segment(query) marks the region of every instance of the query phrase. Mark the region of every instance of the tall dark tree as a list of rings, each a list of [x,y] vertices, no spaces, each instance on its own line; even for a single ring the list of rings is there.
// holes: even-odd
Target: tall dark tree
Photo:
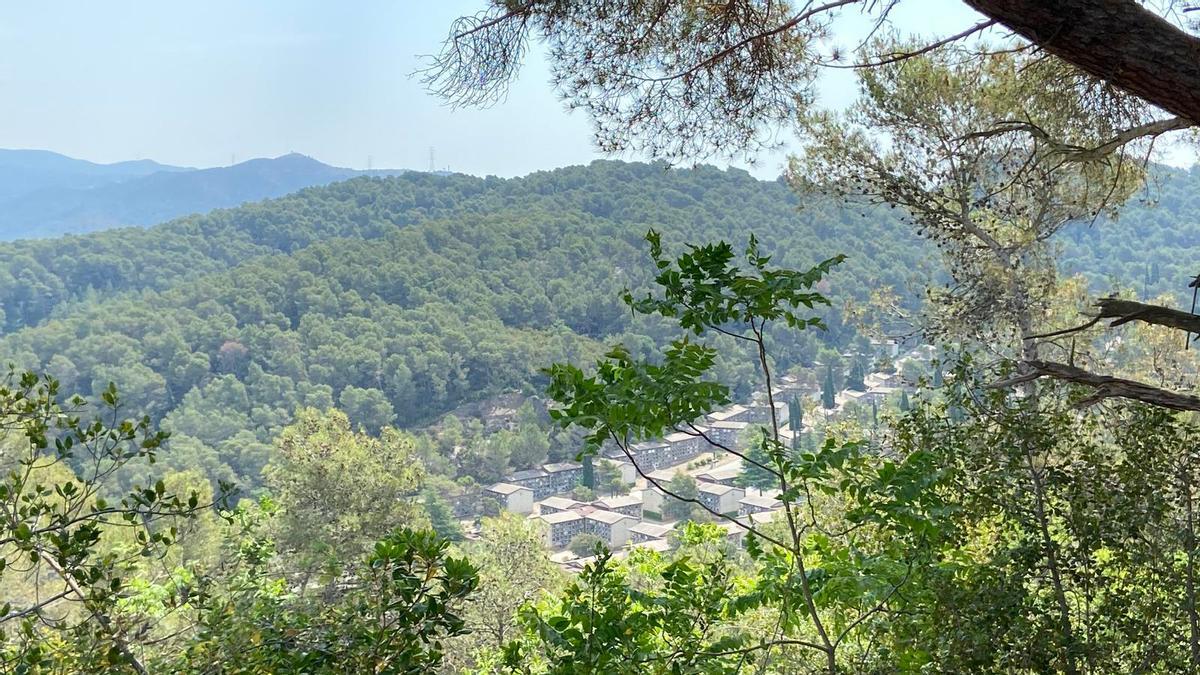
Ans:
[[[800,399],[798,395],[794,395],[789,401],[788,406],[789,413],[788,426],[793,433],[800,433],[803,429],[803,408]]]
[[[592,455],[587,455],[583,457],[582,466],[582,473],[580,483],[583,487],[594,491],[597,485],[595,468]]]
[[[864,366],[858,358],[854,359],[847,375],[846,384],[847,389],[858,391],[866,391]]]
[[[835,391],[833,370],[832,365],[828,365],[826,369],[826,376],[824,380],[822,392],[822,406],[826,409],[830,410],[836,408],[836,395]]]

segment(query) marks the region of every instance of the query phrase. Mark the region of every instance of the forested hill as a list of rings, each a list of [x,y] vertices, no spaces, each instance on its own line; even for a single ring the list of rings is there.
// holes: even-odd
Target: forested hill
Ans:
[[[538,368],[554,360],[588,358],[618,339],[641,351],[662,339],[656,323],[633,319],[617,298],[621,289],[646,284],[648,258],[641,238],[649,226],[662,230],[668,244],[723,239],[740,244],[753,231],[782,265],[802,267],[838,253],[849,255],[827,285],[836,306],[849,297],[864,298],[876,287],[913,288],[935,272],[936,257],[887,211],[863,214],[801,199],[783,182],[762,182],[743,172],[604,161],[511,179],[411,174],[389,178],[358,178],[268,201],[155,226],[0,245],[0,360],[47,370],[86,395],[113,381],[126,393],[126,406],[148,412],[176,434],[170,462],[202,466],[211,474],[254,484],[269,441],[299,405],[338,406],[367,429],[423,423],[463,403],[506,391],[539,389]],[[1200,174],[1174,172],[1161,190],[1159,208],[1146,213],[1135,207],[1117,223],[1067,233],[1065,263],[1096,277],[1139,274],[1150,260],[1161,260],[1164,278],[1197,257],[1172,259],[1173,251],[1193,251],[1200,238],[1173,239],[1196,225],[1188,219]],[[778,338],[781,365],[812,360],[821,346],[844,348],[855,337],[836,308],[828,313],[831,331]],[[735,383],[743,373],[725,371],[722,375]]]
[[[1105,293],[1114,288],[1131,288],[1143,297],[1150,298],[1166,293],[1172,294],[1181,302],[1190,302],[1191,293],[1186,284],[1200,272],[1200,164],[1188,170],[1159,167],[1156,179],[1150,182],[1137,200],[1128,205],[1116,221],[1074,225],[1063,234],[1064,249],[1060,264],[1065,273],[1085,273],[1097,293]]]
[[[341,407],[366,428],[425,421],[460,404],[503,391],[538,387],[537,369],[555,359],[588,357],[618,338],[641,350],[658,338],[655,324],[633,323],[617,294],[646,281],[648,257],[641,238],[649,227],[660,228],[671,243],[722,238],[742,243],[752,230],[787,265],[808,265],[842,251],[851,257],[830,282],[834,297],[863,296],[880,284],[904,286],[923,270],[924,248],[903,225],[885,215],[861,215],[814,204],[805,208],[782,182],[761,182],[741,171],[669,170],[657,165],[601,162],[508,180],[420,175],[356,179],[279,199],[157,226],[0,246],[0,295],[7,335],[0,339],[0,359],[46,369],[85,395],[113,380],[126,392],[126,405],[147,411],[175,433],[173,457],[223,475],[254,481],[267,443],[301,403]],[[780,346],[783,359],[811,360],[820,344],[815,334]],[[826,341],[843,345],[853,336],[833,312]]]
[[[90,301],[121,291],[168,288],[190,278],[223,270],[262,255],[293,252],[319,241],[337,238],[378,239],[400,227],[432,220],[491,214],[514,208],[540,210],[550,215],[582,215],[628,225],[640,236],[652,224],[688,236],[730,237],[765,228],[782,231],[776,241],[785,253],[796,243],[795,253],[836,254],[840,238],[863,235],[849,243],[856,254],[846,265],[865,284],[890,273],[889,283],[901,281],[908,266],[875,263],[895,243],[898,262],[915,252],[905,248],[916,242],[884,212],[865,220],[854,213],[819,206],[801,211],[796,194],[781,182],[762,182],[740,171],[724,172],[710,168],[668,171],[661,165],[598,162],[586,167],[571,167],[515,179],[480,178],[412,173],[387,180],[363,178],[301,191],[278,199],[176,220],[150,229],[122,229],[86,235],[0,244],[0,330],[8,332],[44,321],[58,305],[85,297]]]

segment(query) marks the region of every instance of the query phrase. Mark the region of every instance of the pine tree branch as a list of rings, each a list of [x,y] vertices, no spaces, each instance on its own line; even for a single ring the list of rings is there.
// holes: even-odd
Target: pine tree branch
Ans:
[[[1115,298],[1103,298],[1096,303],[1100,310],[1099,317],[1116,319],[1109,326],[1114,327],[1132,321],[1136,321],[1163,326],[1200,334],[1200,316],[1162,306]]]
[[[1108,398],[1124,398],[1178,411],[1200,411],[1200,397],[1167,390],[1136,381],[1093,373],[1077,367],[1061,363],[1031,360],[1022,362],[1022,373],[1014,377],[991,384],[988,388],[1003,388],[1045,377],[1087,386],[1094,388],[1095,392],[1081,402],[1082,408]]]

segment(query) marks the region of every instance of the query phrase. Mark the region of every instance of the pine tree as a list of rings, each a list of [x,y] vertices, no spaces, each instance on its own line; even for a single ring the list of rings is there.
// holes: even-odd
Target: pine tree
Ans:
[[[907,391],[902,390],[901,396],[899,404],[899,409],[903,412],[907,412],[911,410],[911,406]]]
[[[451,506],[441,494],[434,490],[426,488],[423,492],[423,506],[429,518],[431,526],[438,535],[450,541],[462,541],[464,538],[461,526],[454,514]]]
[[[778,486],[778,476],[774,473],[761,467],[772,467],[776,464],[761,442],[751,443],[746,456],[755,463],[745,462],[743,471],[735,480],[735,484],[741,487],[755,487],[761,489],[766,489]]]

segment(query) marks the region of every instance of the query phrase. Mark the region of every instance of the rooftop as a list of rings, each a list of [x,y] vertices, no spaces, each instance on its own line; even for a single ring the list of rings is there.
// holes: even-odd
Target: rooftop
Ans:
[[[751,525],[757,525],[771,522],[776,518],[778,514],[782,513],[782,509],[777,509],[775,510],[767,511],[750,514],[747,518],[749,519]]]
[[[508,477],[508,481],[516,481],[533,479],[547,476],[548,474],[544,471],[540,469],[527,469],[515,472]]]
[[[581,469],[583,465],[570,462],[560,462],[558,463],[543,464],[542,469],[548,473],[556,473],[571,470]]]
[[[729,521],[724,521],[719,524],[719,526],[726,530],[730,536],[735,536],[743,534],[748,531],[749,528],[741,523]]]
[[[593,503],[603,508],[612,510],[613,509],[642,504],[642,498],[630,494],[626,495],[602,498],[594,501]]]
[[[698,437],[693,434],[682,432],[675,432],[664,437],[664,441],[670,444],[686,442]],[[702,430],[703,430],[703,427],[697,427]]]
[[[663,553],[670,551],[670,545],[668,541],[664,539],[654,539],[644,542],[631,544],[632,547],[644,548]]]
[[[646,474],[648,478],[661,483],[666,483],[671,481],[675,476],[684,472],[671,469],[660,469]]]
[[[735,490],[741,490],[733,486],[732,486],[703,482],[697,484],[699,492],[707,493],[717,495],[723,495]]]
[[[539,502],[544,507],[548,507],[559,510],[567,510],[575,507],[581,504],[581,503],[569,498],[553,496]]]
[[[739,503],[770,509],[778,508],[782,506],[782,502],[778,498],[774,497],[759,495],[748,495],[739,500]]]
[[[731,479],[736,477],[741,474],[742,470],[740,463],[734,462],[710,470],[696,475],[699,480],[719,481]]]
[[[737,404],[724,409],[715,411],[708,415],[709,419],[715,421],[724,421],[746,411],[743,405]]]
[[[719,420],[721,421],[712,421],[709,426],[714,429],[725,429],[742,430],[748,427],[750,423],[744,422]]]
[[[597,509],[583,515],[584,518],[610,525],[628,519],[633,519],[632,516],[611,511]]]
[[[552,525],[575,521],[584,517],[573,511],[564,511],[547,514],[542,514],[536,517],[540,519],[547,524]]]
[[[504,482],[500,482],[492,485],[487,488],[487,491],[504,495],[508,495],[521,490],[532,491],[530,488],[526,487]]]
[[[630,533],[636,533],[656,538],[661,538],[666,536],[673,528],[669,526],[661,524],[646,521],[642,521],[630,528]]]

